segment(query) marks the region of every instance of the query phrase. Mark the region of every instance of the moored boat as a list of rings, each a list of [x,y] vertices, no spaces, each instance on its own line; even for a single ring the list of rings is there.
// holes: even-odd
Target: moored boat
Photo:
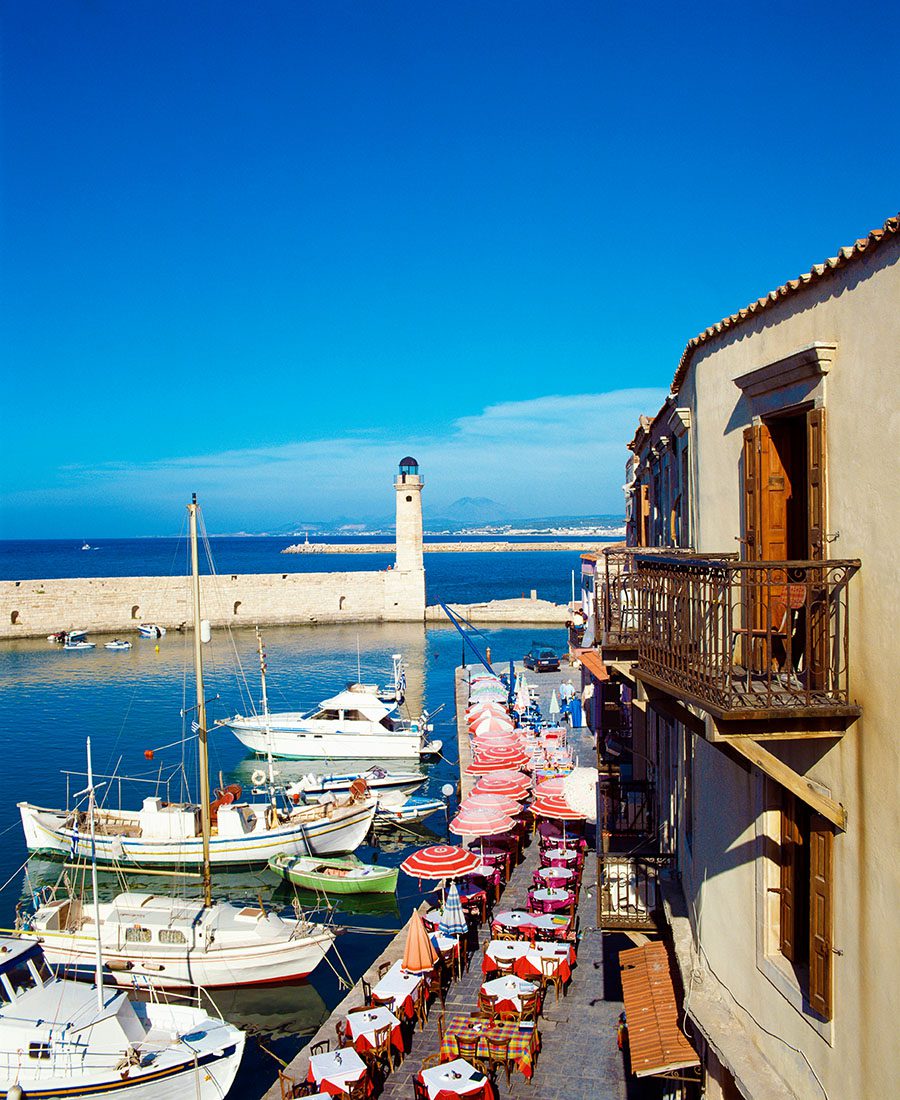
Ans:
[[[395,772],[388,771],[378,766],[373,766],[364,771],[354,771],[343,773],[326,773],[318,774],[310,772],[286,788],[287,795],[292,798],[299,795],[316,800],[320,798],[349,793],[353,783],[359,779],[363,779],[370,791],[378,796],[380,805],[387,792],[398,792],[402,794],[409,794],[423,784],[427,778],[425,774],[417,771]]]
[[[353,859],[333,859],[323,860],[279,854],[268,861],[270,868],[282,877],[305,889],[332,894],[384,893],[391,894],[395,892],[399,873],[398,868],[365,864]]]
[[[96,645],[97,644],[81,640],[70,640],[65,641],[63,648],[67,651],[84,651],[96,649]]]
[[[121,640],[117,638],[110,642],[104,643],[104,649],[112,651],[126,651],[132,649],[132,642],[125,640]]]
[[[0,1088],[4,1096],[39,1097],[88,1100],[121,1095],[133,1100],[165,1100],[173,1096],[190,1096],[202,1100],[221,1100],[231,1088],[243,1054],[245,1033],[200,1009],[187,1005],[171,1005],[156,998],[142,1002],[98,982],[96,990],[85,984],[52,977],[40,946],[33,940],[0,939]]]
[[[400,824],[418,822],[422,821],[439,811],[447,812],[447,805],[443,800],[416,796],[411,796],[400,805],[385,805],[379,804],[376,814],[376,823],[387,823]]]
[[[166,635],[166,628],[156,624],[146,623],[141,623],[138,628],[139,635],[143,638],[158,639]]]

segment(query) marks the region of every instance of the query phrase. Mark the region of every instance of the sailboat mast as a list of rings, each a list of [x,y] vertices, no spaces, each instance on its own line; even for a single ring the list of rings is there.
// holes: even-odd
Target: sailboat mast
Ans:
[[[189,516],[192,571],[194,661],[196,686],[199,759],[199,778],[203,860],[202,877],[204,902],[208,907],[212,902],[210,863],[210,835],[211,829],[206,706],[203,680],[200,599],[198,532],[196,492],[188,508]]]
[[[266,736],[266,751],[268,770],[269,794],[273,807],[275,805],[273,755],[271,749],[271,733],[267,694],[267,681],[266,677],[267,669],[266,656],[260,630],[257,625],[256,633],[261,679],[261,688],[263,712]]]
[[[89,821],[91,848],[91,871],[94,906],[94,918],[96,930],[96,952],[95,975],[98,1009],[102,1010],[104,1006],[103,981],[103,968],[97,873],[97,865],[95,843],[95,795],[93,779],[91,747],[90,736],[86,740],[87,758],[89,809]]]

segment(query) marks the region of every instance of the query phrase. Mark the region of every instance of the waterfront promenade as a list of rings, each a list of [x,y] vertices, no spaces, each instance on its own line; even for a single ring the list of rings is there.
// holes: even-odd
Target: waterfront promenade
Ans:
[[[531,1081],[514,1071],[509,1087],[502,1072],[497,1079],[498,1100],[527,1097],[531,1100],[640,1100],[658,1095],[655,1086],[627,1080],[622,1054],[617,1048],[616,1026],[623,1007],[617,958],[620,950],[634,945],[622,934],[602,933],[597,927],[596,885],[597,867],[595,852],[589,851],[578,906],[581,933],[577,961],[567,993],[557,1002],[551,990],[538,1025],[542,1045]],[[410,1052],[387,1079],[379,1095],[390,1100],[413,1100],[413,1080],[426,1056],[438,1054],[440,1046],[438,1028],[441,1006],[439,1000],[432,1004],[425,1029],[412,1031]],[[489,921],[470,934],[471,965],[460,980],[453,982],[447,994],[445,1016],[475,1011],[482,978],[481,966],[482,950],[490,938]],[[530,843],[495,908],[500,909],[525,908],[531,878],[539,862],[538,844]],[[529,680],[540,688],[542,709],[548,711],[550,692],[573,674],[565,665],[559,673],[529,674]],[[358,983],[313,1039],[334,1038],[335,1026],[352,1006],[363,1003]],[[591,731],[583,728],[571,731],[570,742],[575,745],[579,764],[591,766],[596,759]],[[478,665],[456,670],[457,717],[467,698],[467,675],[477,672]],[[404,929],[369,970],[372,976],[382,960],[391,961],[402,956],[406,933]],[[288,1070],[297,1081],[305,1079],[309,1059],[304,1049]],[[468,758],[468,737],[461,737],[460,765],[464,795],[471,785],[471,778],[463,775]],[[265,1100],[276,1100],[280,1095],[277,1085],[266,1094]]]

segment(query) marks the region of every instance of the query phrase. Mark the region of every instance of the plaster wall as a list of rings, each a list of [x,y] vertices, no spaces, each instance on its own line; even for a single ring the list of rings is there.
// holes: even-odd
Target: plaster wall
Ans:
[[[818,385],[815,397],[826,407],[829,558],[861,558],[862,568],[850,584],[850,693],[864,713],[841,739],[767,742],[765,747],[819,784],[848,811],[848,830],[837,834],[834,847],[834,1020],[818,1027],[794,1005],[760,964],[761,881],[758,872],[766,842],[758,836],[761,805],[753,774],[713,746],[699,740],[694,777],[695,819],[693,850],[681,844],[683,880],[696,936],[712,970],[745,1012],[760,1049],[800,1097],[866,1097],[894,1094],[900,1069],[895,1023],[900,1013],[900,879],[895,856],[900,827],[900,741],[896,728],[896,681],[900,658],[900,461],[896,444],[900,428],[900,242],[894,241],[698,349],[677,401],[692,408],[696,547],[701,552],[735,551],[741,534],[741,445],[754,411],[733,379],[786,357],[818,341],[838,345],[830,371]]]

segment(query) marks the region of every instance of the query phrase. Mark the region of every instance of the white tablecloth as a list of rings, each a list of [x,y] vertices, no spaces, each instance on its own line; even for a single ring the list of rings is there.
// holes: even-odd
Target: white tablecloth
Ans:
[[[487,956],[495,961],[516,961],[524,957],[537,972],[541,972],[541,957],[548,958],[561,962],[569,958],[569,948],[568,944],[544,943],[532,943],[522,940],[496,940],[490,942],[486,950]]]
[[[544,867],[539,869],[538,874],[542,880],[555,879],[570,880],[573,876],[573,871],[565,867],[554,867]]]
[[[384,1002],[390,1002],[389,1007],[397,1014],[409,996],[415,998],[416,992],[422,980],[421,976],[405,974],[402,969],[402,960],[397,960],[373,989],[373,996]]]
[[[366,1066],[361,1057],[350,1046],[339,1050],[313,1055],[310,1059],[310,1066],[316,1085],[321,1085],[324,1080],[344,1091],[349,1083],[358,1081],[366,1070]]]
[[[521,1010],[521,995],[527,995],[534,992],[538,987],[536,983],[520,978],[514,975],[506,975],[484,983],[482,987],[485,993],[496,998],[498,1002],[511,1002],[517,1012]]]
[[[422,1071],[421,1076],[431,1098],[435,1097],[442,1089],[462,1094],[471,1092],[485,1084],[485,1076],[463,1059],[454,1060]]]
[[[387,1006],[376,1006],[364,1012],[352,1012],[348,1014],[347,1018],[351,1036],[354,1043],[363,1035],[370,1043],[374,1046],[376,1030],[389,1026],[393,1029],[400,1022]]]

